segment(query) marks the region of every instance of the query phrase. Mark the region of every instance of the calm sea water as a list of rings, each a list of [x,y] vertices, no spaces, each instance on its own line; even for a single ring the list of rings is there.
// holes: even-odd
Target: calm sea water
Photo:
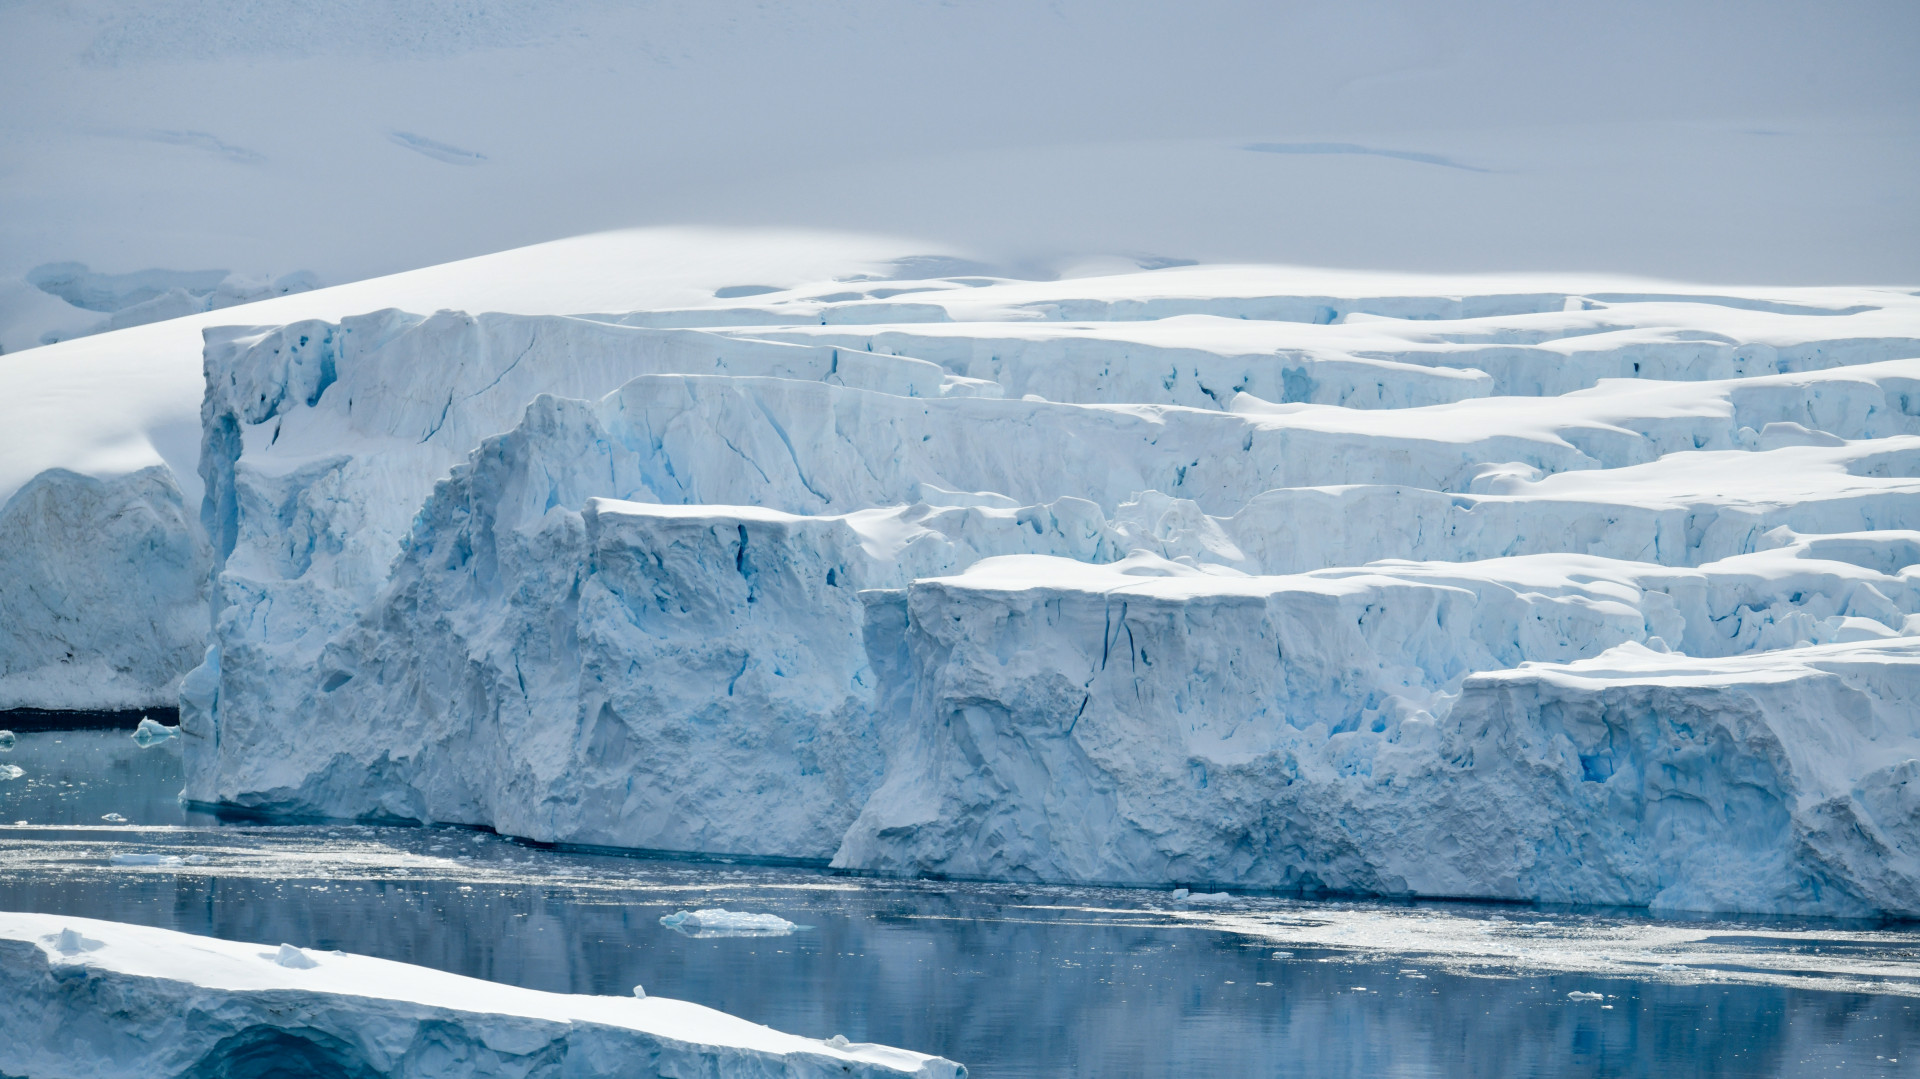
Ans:
[[[108,918],[233,939],[359,952],[550,991],[625,994],[638,982],[652,995],[687,998],[799,1034],[880,1041],[961,1060],[975,1076],[1681,1076],[1920,1075],[1920,932],[1914,928],[1779,920],[1658,921],[1629,913],[1544,911],[1524,907],[1311,903],[1250,896],[1190,903],[1153,891],[872,881],[820,872],[557,853],[462,829],[238,825],[183,811],[178,746],[139,747],[121,731],[27,734],[1,759],[0,908]],[[804,927],[786,937],[694,939],[660,925],[663,914],[706,906],[778,914]],[[207,864],[170,867],[113,864],[125,853],[205,854]]]

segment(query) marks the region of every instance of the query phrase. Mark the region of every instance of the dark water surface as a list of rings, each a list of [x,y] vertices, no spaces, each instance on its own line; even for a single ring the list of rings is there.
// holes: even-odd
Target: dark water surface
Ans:
[[[974,1076],[1626,1076],[1920,1075],[1920,930],[1795,920],[1666,922],[1640,916],[1496,906],[1311,903],[1248,896],[1196,904],[1151,891],[869,881],[810,871],[671,862],[552,852],[461,829],[232,825],[182,810],[178,746],[137,747],[125,731],[23,734],[1,761],[0,908],[114,919],[233,939],[359,952],[550,991],[623,994],[641,982],[650,994],[696,1000],[798,1034],[877,1041],[944,1055],[967,1064]],[[660,926],[663,914],[707,906],[778,914],[804,927],[789,936],[693,938]],[[127,854],[202,855],[206,863],[169,866],[114,864]]]

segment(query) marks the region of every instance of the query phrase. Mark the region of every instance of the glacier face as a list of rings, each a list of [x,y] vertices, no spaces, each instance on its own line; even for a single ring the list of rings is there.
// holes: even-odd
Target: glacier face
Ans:
[[[364,956],[218,940],[149,927],[49,915],[0,912],[0,974],[8,988],[0,998],[0,1073],[25,1075],[172,1076],[216,1079],[272,1073],[362,1077],[394,1075],[568,1077],[615,1076],[890,1076],[959,1079],[967,1070],[945,1059],[879,1045],[822,1041],[785,1034],[696,1004],[657,997],[599,997],[538,992]]]
[[[171,471],[152,466],[102,478],[57,468],[41,473],[0,506],[0,695],[0,709],[20,707],[71,710],[135,709],[173,701],[183,675],[203,655],[211,556]]]
[[[1259,887],[1618,904],[1670,909],[1876,910],[1920,887],[1913,778],[1920,746],[1920,640],[1890,637],[1715,660],[1648,649],[1660,628],[1679,641],[1698,575],[1622,581],[1601,559],[1509,560],[1531,564],[1391,564],[1333,575],[1223,579],[1145,557],[1101,568],[1029,558],[914,583],[899,599],[908,669],[894,672],[910,738],[895,747],[886,782],[849,833],[838,862],[883,871],[978,877],[1228,882]]]
[[[1920,750],[1910,649],[1920,616],[1920,306],[1908,295],[1872,289],[1716,294],[1655,291],[1262,292],[1259,272],[1205,267],[1046,283],[940,278],[901,289],[802,287],[723,306],[572,317],[400,313],[210,332],[205,357],[201,514],[217,560],[212,647],[181,689],[191,798],[274,814],[452,820],[553,842],[825,862],[861,871],[1614,903],[1673,909],[1913,914],[1920,906],[1910,782]]]

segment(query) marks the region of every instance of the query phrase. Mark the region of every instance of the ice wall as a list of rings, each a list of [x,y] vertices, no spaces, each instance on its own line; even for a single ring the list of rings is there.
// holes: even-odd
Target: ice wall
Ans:
[[[212,648],[181,691],[191,798],[273,814],[454,820],[553,842],[825,862],[863,871],[1859,914],[1920,912],[1901,770],[1918,756],[1907,647],[1920,622],[1920,370],[1910,301],[1864,290],[1795,297],[1525,292],[1373,298],[1265,295],[1217,272],[1045,284],[934,280],[914,290],[791,291],[735,307],[572,318],[391,313],[210,336],[202,466],[217,570]]]
[[[40,474],[0,507],[0,709],[20,707],[69,710],[129,709],[172,703],[184,672],[198,661],[204,648],[210,552],[191,526],[192,516],[171,473],[163,467],[150,467],[103,479],[58,469]]]
[[[1222,579],[1143,559],[1133,571],[1028,560],[980,563],[962,577],[918,581],[895,600],[907,628],[899,700],[910,738],[894,745],[886,780],[849,833],[837,864],[889,872],[995,878],[1142,881],[1651,906],[1657,909],[1798,910],[1850,915],[1903,908],[1920,884],[1911,780],[1920,750],[1920,643],[1882,630],[1860,642],[1707,660],[1669,653],[1661,632],[1681,640],[1687,609],[1722,581],[1651,574],[1672,593],[1618,587],[1587,560],[1536,560],[1533,566],[1393,566],[1340,576]]]

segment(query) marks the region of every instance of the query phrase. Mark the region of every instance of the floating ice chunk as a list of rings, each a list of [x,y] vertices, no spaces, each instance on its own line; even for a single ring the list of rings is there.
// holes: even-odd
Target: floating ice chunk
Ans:
[[[10,751],[16,743],[16,735],[11,730],[0,730],[0,752]]]
[[[1175,888],[1171,894],[1171,898],[1175,901],[1183,901],[1187,899],[1191,893],[1185,888]]]
[[[102,815],[101,820],[112,823],[125,823],[128,818],[116,812],[110,812],[110,813]]]
[[[145,748],[178,736],[178,727],[165,725],[143,716],[132,737],[136,743]]]
[[[290,944],[283,943],[276,953],[271,954],[273,962],[282,967],[292,969],[309,969],[319,966],[318,962],[310,957],[301,949]]]
[[[55,939],[55,947],[63,954],[72,955],[85,951],[94,951],[104,946],[103,942],[86,937],[71,928],[63,928]]]
[[[6,765],[0,765],[0,780],[10,780],[19,778],[25,774],[25,770],[15,765],[8,764]]]
[[[1276,950],[1271,953],[1271,959],[1283,959],[1292,958],[1294,953],[1288,951]]]
[[[1596,992],[1574,991],[1570,991],[1567,995],[1570,1000],[1577,1001],[1599,1001],[1604,999],[1604,995]]]
[[[717,908],[711,908],[691,912],[681,911],[660,918],[661,925],[691,935],[704,937],[727,936],[765,936],[790,934],[797,928],[796,924],[774,915],[730,911]]]
[[[1191,904],[1217,904],[1231,902],[1234,897],[1228,892],[1215,892],[1213,893],[1190,893],[1183,896],[1176,894],[1175,900]]]
[[[632,987],[632,995],[637,999],[646,999],[647,995],[642,985],[637,984]]]
[[[110,864],[118,866],[180,866],[186,861],[181,856],[146,853],[114,853],[109,858]],[[205,862],[205,856],[197,855],[201,862]]]

